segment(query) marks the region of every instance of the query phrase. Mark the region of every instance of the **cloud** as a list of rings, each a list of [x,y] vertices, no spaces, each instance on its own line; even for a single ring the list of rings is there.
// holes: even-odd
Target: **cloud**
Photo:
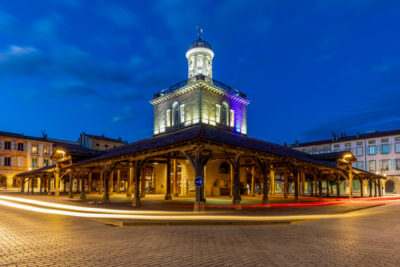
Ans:
[[[140,28],[140,24],[136,15],[132,11],[127,8],[117,4],[109,2],[102,1],[95,9],[95,13],[101,17],[121,27],[131,27]]]
[[[15,17],[1,10],[0,11],[0,30],[5,29],[3,30],[8,30],[16,21]]]
[[[58,97],[102,97],[95,89],[91,88],[84,83],[80,81],[68,81],[66,82],[58,82],[53,84],[51,91],[51,95]]]
[[[99,62],[89,54],[73,46],[54,46],[51,51],[45,53],[37,48],[29,46],[23,46],[11,45],[8,49],[0,53],[0,75],[26,75],[45,74],[47,79],[62,76],[69,76],[81,81],[96,83],[126,84],[130,84],[132,78],[132,74],[134,70],[129,64],[123,64],[119,65],[112,62]]]
[[[130,122],[135,120],[136,118],[136,113],[133,109],[132,107],[126,106],[121,109],[114,112],[114,116],[112,117],[112,121],[113,123],[117,123]]]
[[[44,65],[46,65],[48,62],[46,58],[42,52],[35,48],[30,46],[24,46],[12,45],[4,51],[0,52],[0,75],[27,75],[34,74],[40,71]]]
[[[324,138],[328,136],[333,132],[345,132],[348,134],[353,134],[376,130],[386,130],[399,128],[400,122],[400,107],[398,104],[398,100],[400,97],[400,92],[389,92],[387,91],[380,95],[370,96],[369,100],[365,102],[357,108],[348,111],[342,116],[327,120],[323,123],[303,133],[303,137],[309,140],[317,138]]]

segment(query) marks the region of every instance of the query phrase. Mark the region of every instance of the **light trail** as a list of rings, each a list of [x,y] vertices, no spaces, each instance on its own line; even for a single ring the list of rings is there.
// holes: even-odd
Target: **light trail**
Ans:
[[[165,216],[129,214],[114,214],[92,213],[57,210],[37,207],[15,203],[4,200],[0,200],[0,205],[41,213],[57,215],[62,215],[78,217],[91,218],[125,219],[130,219],[142,221],[144,220],[151,221],[208,221],[206,222],[215,221],[249,221],[288,221],[305,220],[324,219],[343,218],[347,218],[366,215],[379,212],[374,212],[362,210],[347,213],[337,214],[327,214],[305,215],[296,215],[274,216],[260,216],[238,215],[175,215]]]
[[[118,210],[112,209],[96,208],[82,207],[70,205],[54,203],[35,200],[22,198],[13,197],[5,196],[0,196],[0,199],[8,200],[12,201],[19,202],[41,206],[61,209],[72,210],[76,211],[93,212],[101,213],[122,214],[172,214],[187,213],[180,211],[151,211],[147,210],[143,211],[143,210],[138,211],[126,210]]]

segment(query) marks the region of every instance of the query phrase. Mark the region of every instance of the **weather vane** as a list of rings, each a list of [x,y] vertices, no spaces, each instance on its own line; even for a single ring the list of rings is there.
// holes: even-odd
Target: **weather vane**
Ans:
[[[199,23],[196,27],[196,28],[198,31],[198,38],[201,39],[202,39],[203,29],[202,29],[200,24]]]

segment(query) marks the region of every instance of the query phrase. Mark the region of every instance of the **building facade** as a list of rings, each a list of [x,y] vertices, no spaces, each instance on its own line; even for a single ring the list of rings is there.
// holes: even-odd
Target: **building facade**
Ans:
[[[334,152],[347,151],[352,152],[355,156],[357,160],[353,163],[353,167],[359,169],[377,173],[385,176],[388,178],[384,184],[385,188],[384,192],[387,194],[400,193],[400,130],[393,130],[391,131],[373,132],[362,134],[358,134],[354,136],[346,136],[345,134],[335,135],[334,133],[332,139],[321,140],[304,143],[299,143],[297,142],[289,146],[295,149],[312,154],[318,154]]]

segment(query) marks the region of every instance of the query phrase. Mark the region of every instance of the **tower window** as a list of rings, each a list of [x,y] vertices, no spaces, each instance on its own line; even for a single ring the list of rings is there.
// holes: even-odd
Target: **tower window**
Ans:
[[[185,122],[185,105],[183,104],[181,105],[180,106],[180,122]]]
[[[228,113],[229,107],[227,103],[225,102],[223,102],[221,108],[221,116],[220,114],[221,118],[221,124],[226,125],[228,125]]]
[[[216,104],[216,122],[219,123],[220,123],[221,119],[220,120],[221,116],[221,106],[218,104]]]
[[[234,127],[234,111],[232,108],[230,111],[230,127]]]
[[[172,120],[173,118],[172,122],[172,125],[179,125],[180,123],[180,107],[178,102],[174,102],[172,106],[172,113],[173,111]]]
[[[166,127],[170,127],[171,125],[171,111],[172,110],[168,109],[166,111]]]

